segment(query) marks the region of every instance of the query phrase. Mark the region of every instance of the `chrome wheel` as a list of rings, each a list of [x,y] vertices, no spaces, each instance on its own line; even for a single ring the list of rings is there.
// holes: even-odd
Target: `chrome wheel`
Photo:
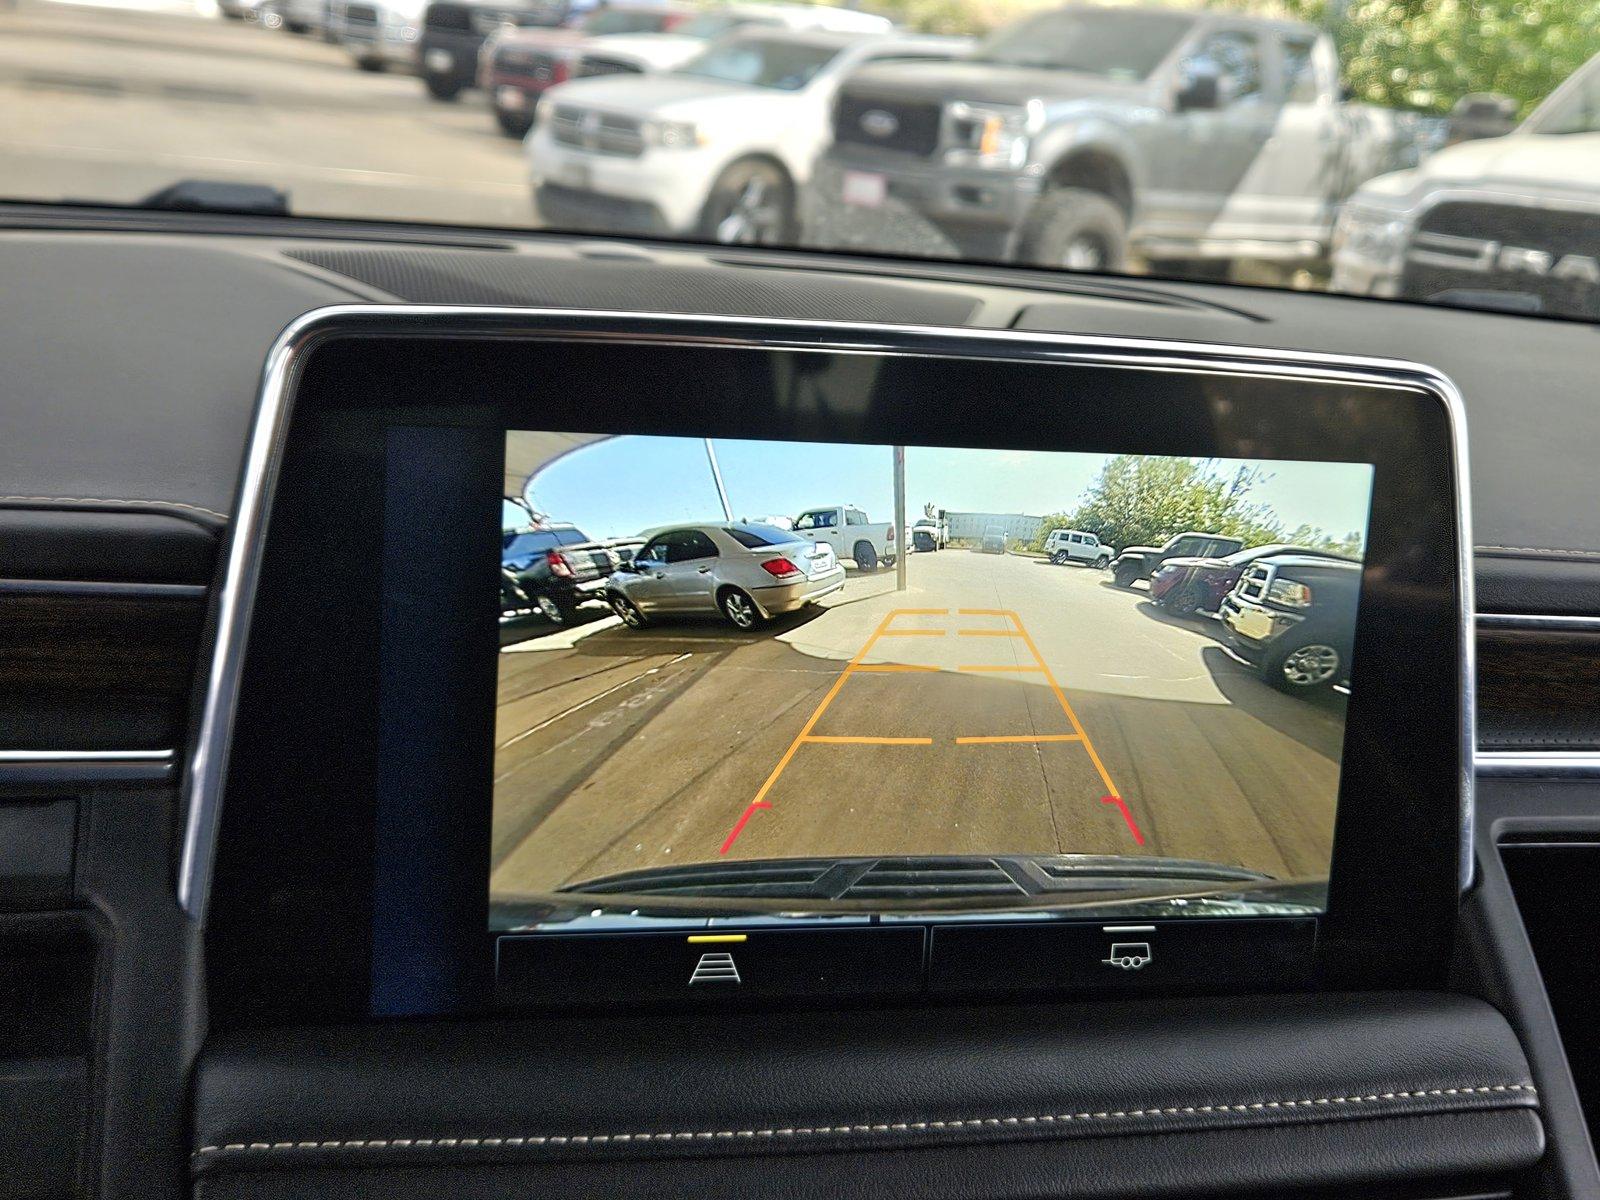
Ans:
[[[643,627],[645,623],[642,613],[635,605],[625,598],[620,596],[613,596],[611,600],[611,606],[614,612],[628,627],[637,629]]]
[[[1340,666],[1340,658],[1336,648],[1323,644],[1312,644],[1298,648],[1286,657],[1281,668],[1285,681],[1296,688],[1323,686],[1334,682]]]
[[[723,244],[769,245],[780,243],[787,218],[783,200],[770,180],[760,175],[754,175],[746,181],[732,199],[730,209],[716,225],[716,239]]]
[[[550,596],[538,596],[536,603],[542,615],[553,624],[561,625],[565,623],[565,615],[561,607]]]
[[[758,613],[751,599],[742,592],[729,592],[723,600],[723,611],[730,621],[738,628],[748,630],[754,628],[758,620]]]

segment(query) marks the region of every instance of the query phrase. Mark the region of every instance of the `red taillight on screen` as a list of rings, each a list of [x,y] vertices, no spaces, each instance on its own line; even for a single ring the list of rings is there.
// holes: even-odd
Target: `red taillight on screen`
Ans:
[[[556,84],[564,82],[570,78],[571,64],[565,61],[560,61],[553,66],[551,74],[551,83]]]
[[[886,541],[891,543],[895,541],[896,537],[896,530],[894,526],[890,525],[887,531]]]
[[[573,573],[570,565],[560,552],[552,550],[546,553],[546,562],[553,576],[563,578],[571,578]]]
[[[761,563],[763,569],[776,578],[781,579],[789,578],[803,573],[794,563],[787,559],[781,557]]]

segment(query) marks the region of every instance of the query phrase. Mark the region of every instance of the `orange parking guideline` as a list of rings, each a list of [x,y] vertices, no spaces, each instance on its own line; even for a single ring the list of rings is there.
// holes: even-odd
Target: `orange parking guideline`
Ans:
[[[959,745],[986,744],[1019,744],[1052,743],[1084,741],[1083,737],[1077,734],[1034,734],[1028,735],[977,736],[971,737],[959,737],[954,740]]]
[[[1074,731],[1080,738],[1103,783],[1111,796],[1120,800],[1121,796],[1094,747],[1068,701],[1063,691],[1046,664],[1036,645],[1016,613],[1007,611],[1003,614],[1012,622],[1037,663]]]
[[[930,737],[884,737],[862,736],[834,736],[812,735],[803,739],[806,744],[888,745],[932,745],[934,740]]]
[[[838,676],[829,690],[762,785],[755,798],[747,807],[726,838],[719,851],[720,855],[726,855],[755,811],[772,807],[766,797],[798,750],[805,742],[828,707],[838,694],[854,668],[858,667],[876,642],[885,634],[890,624],[902,610],[891,610],[881,621],[866,642]]]
[[[896,609],[887,613],[864,644],[839,675],[732,828],[719,851],[725,856],[756,811],[772,808],[767,796],[802,744],[918,746],[933,745],[932,737],[883,737],[815,735],[811,733],[852,673],[862,672],[923,672],[939,668],[908,664],[866,664],[862,662],[880,638],[904,636],[945,636],[945,629],[890,629],[896,617],[904,615],[948,615],[949,609]],[[1042,673],[1073,730],[1072,734],[1037,734],[960,737],[954,739],[956,745],[1066,743],[1081,741],[1109,795],[1102,800],[1118,805],[1134,837],[1142,845],[1144,840],[1092,743],[1061,688],[1016,612],[999,609],[958,609],[959,615],[1004,617],[1011,628],[956,630],[961,636],[1013,637],[1023,640],[1036,665],[959,665],[957,671],[972,673]]]

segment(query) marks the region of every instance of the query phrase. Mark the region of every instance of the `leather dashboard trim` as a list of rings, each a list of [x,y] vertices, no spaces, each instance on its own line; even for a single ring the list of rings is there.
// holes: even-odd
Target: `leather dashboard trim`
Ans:
[[[683,1159],[752,1161],[932,1149],[1175,1137],[1198,1146],[1218,1133],[1278,1139],[1291,1129],[1349,1126],[1353,1154],[1381,1154],[1398,1175],[1442,1165],[1414,1157],[1408,1129],[1429,1118],[1474,1118],[1503,1131],[1507,1169],[1531,1162],[1543,1150],[1537,1093],[1514,1035],[1499,1012],[1460,996],[1390,993],[1177,999],[1001,1008],[649,1015],[237,1031],[214,1038],[197,1065],[191,1168],[197,1177],[266,1172],[518,1166]],[[1449,1170],[1476,1169],[1478,1149],[1464,1145]],[[1292,1161],[1283,1163],[1283,1183],[1305,1184]]]
[[[1077,1128],[1091,1134],[1096,1126],[1169,1126],[1168,1130],[1288,1124],[1303,1120],[1464,1112],[1482,1108],[1527,1107],[1537,1099],[1537,1088],[1531,1083],[1473,1085],[1352,1095],[1154,1107],[1126,1110],[1031,1114],[882,1122],[708,1130],[687,1129],[616,1133],[307,1140],[275,1142],[240,1142],[198,1147],[192,1158],[200,1165],[215,1157],[249,1159],[307,1153],[351,1152],[375,1156],[425,1157],[434,1154],[461,1156],[476,1151],[503,1152],[739,1146],[765,1143],[794,1145],[865,1140],[967,1140],[970,1135],[999,1135],[1017,1139],[1027,1136],[1070,1136]]]

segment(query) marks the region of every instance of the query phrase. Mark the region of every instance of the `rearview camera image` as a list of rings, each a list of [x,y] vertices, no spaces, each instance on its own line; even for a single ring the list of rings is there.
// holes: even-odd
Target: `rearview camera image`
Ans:
[[[1145,915],[1313,913],[1325,906],[1373,471],[1369,465],[511,431],[506,441],[490,916],[492,929],[538,928],[578,919],[705,914],[1074,910]]]

